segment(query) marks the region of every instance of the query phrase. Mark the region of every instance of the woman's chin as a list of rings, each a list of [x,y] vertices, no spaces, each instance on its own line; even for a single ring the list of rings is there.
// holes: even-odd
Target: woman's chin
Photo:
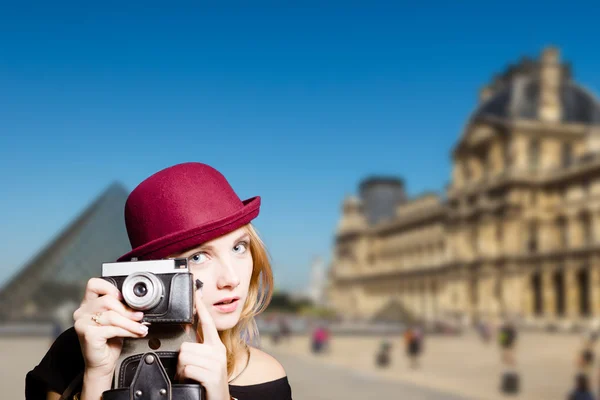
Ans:
[[[229,315],[220,315],[215,318],[214,319],[215,325],[218,331],[223,331],[231,329],[238,323],[239,319],[239,315],[233,313]]]

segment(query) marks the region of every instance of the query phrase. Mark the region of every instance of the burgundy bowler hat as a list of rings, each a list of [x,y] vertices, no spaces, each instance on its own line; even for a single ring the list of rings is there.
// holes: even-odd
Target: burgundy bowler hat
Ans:
[[[242,227],[258,216],[261,202],[259,196],[241,201],[223,175],[215,169],[203,163],[190,162],[176,165],[157,172],[139,184],[130,194],[125,204],[125,221],[132,250],[118,259],[118,261],[128,261],[134,257],[140,260],[160,259],[189,249]]]

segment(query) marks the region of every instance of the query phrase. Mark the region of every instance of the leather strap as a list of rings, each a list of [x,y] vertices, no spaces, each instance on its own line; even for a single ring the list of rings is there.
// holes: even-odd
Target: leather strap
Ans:
[[[83,383],[83,377],[84,373],[82,372],[74,378],[69,385],[63,392],[59,400],[68,400],[72,399],[74,395],[81,391],[81,390]]]
[[[181,400],[206,400],[204,389],[200,384],[173,384],[171,389],[172,391],[172,399]],[[122,388],[120,389],[114,389],[103,392],[102,400],[130,400],[130,393],[128,388]],[[139,400],[154,399],[154,397],[134,397],[135,400]],[[162,398],[166,398],[166,396]]]

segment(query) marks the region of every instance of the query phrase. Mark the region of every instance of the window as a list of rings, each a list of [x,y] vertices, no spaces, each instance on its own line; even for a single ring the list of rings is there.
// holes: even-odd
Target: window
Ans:
[[[468,160],[464,160],[466,161],[463,161],[462,166],[464,180],[465,182],[469,182],[471,179],[471,171],[469,165]]]
[[[472,253],[475,257],[478,254],[479,250],[478,236],[477,227],[473,226],[470,231],[470,241],[471,243]]]
[[[505,170],[510,168],[511,164],[511,159],[510,142],[506,140],[503,144],[503,152],[504,166]]]
[[[589,196],[590,192],[590,184],[589,179],[586,179],[582,181],[582,188],[583,196],[585,197]]]
[[[572,144],[570,143],[563,143],[562,148],[562,154],[561,159],[562,157],[562,166],[566,168],[572,165],[572,160],[573,162],[572,155]]]
[[[559,239],[561,248],[567,248],[568,246],[568,234],[566,221],[564,218],[560,218],[562,219],[559,219],[557,225],[558,229]]]
[[[501,221],[497,223],[496,230],[496,242],[498,253],[502,253],[504,234],[503,224]]]
[[[589,245],[593,243],[593,236],[591,220],[591,216],[589,214],[585,214],[581,216],[582,233],[583,237],[583,244],[585,245]]]
[[[538,248],[538,229],[537,222],[532,220],[529,224],[528,229],[528,237],[527,248],[528,252],[533,253],[537,252]]]
[[[539,150],[540,146],[539,141],[538,139],[532,139],[529,144],[528,156],[529,166],[529,170],[531,171],[535,171],[538,169],[539,159]]]

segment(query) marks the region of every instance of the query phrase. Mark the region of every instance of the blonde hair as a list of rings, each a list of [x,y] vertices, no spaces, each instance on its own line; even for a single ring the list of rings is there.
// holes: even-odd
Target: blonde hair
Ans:
[[[270,258],[265,245],[258,233],[252,224],[247,224],[244,227],[250,236],[249,246],[253,263],[253,268],[250,280],[247,298],[240,315],[238,323],[232,328],[228,330],[219,332],[220,337],[227,350],[227,366],[228,376],[231,376],[234,368],[236,355],[245,350],[249,344],[258,341],[259,334],[257,326],[255,321],[255,317],[266,309],[271,300],[273,292],[273,275],[271,265]],[[198,325],[198,334],[202,339],[202,334],[200,325]]]

